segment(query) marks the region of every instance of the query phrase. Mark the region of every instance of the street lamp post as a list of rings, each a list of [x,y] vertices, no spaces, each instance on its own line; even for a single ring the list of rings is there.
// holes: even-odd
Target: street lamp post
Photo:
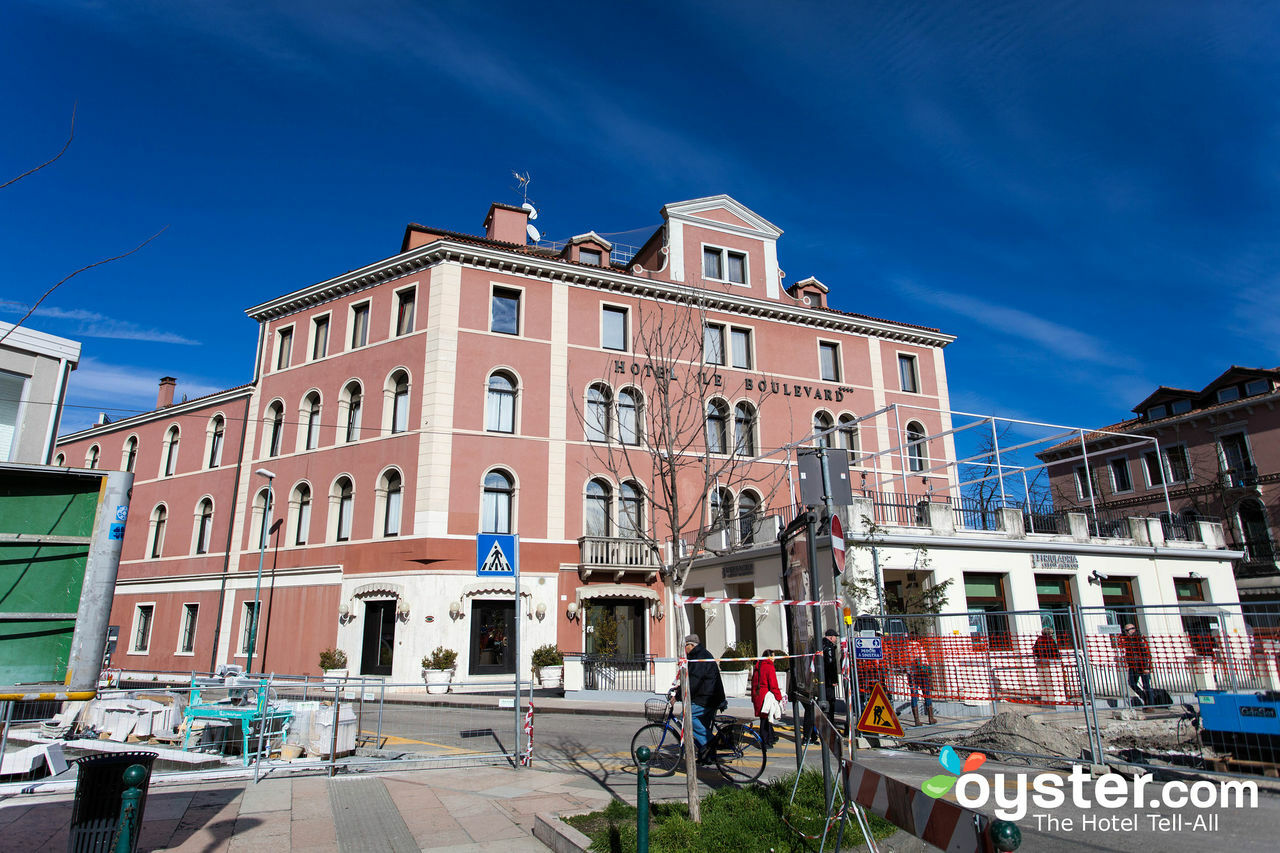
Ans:
[[[253,670],[253,658],[256,651],[256,642],[258,630],[260,605],[261,582],[273,502],[273,481],[276,474],[264,468],[259,468],[254,473],[267,479],[267,492],[260,539],[260,559],[256,579],[254,604],[251,617],[248,641],[246,672],[251,674]]]

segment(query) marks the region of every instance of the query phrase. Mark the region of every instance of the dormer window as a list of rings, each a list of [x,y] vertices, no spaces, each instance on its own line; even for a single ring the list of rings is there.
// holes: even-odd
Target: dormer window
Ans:
[[[704,278],[738,284],[746,284],[746,254],[716,247],[704,246],[703,251],[703,272]]]
[[[1173,401],[1170,405],[1170,410],[1173,415],[1183,414],[1189,412],[1191,409],[1191,400],[1181,399]]]
[[[583,248],[579,250],[579,261],[584,264],[599,266],[603,266],[603,254],[600,250]]]
[[[1150,407],[1147,411],[1148,420],[1154,420],[1163,418],[1167,416],[1167,407],[1162,404],[1156,406]]]
[[[1240,391],[1239,387],[1234,385],[1219,389],[1217,393],[1217,398],[1218,402],[1229,402],[1240,398]]]
[[[1256,379],[1248,382],[1245,387],[1246,396],[1251,396],[1265,393],[1271,390],[1271,385],[1268,379]]]

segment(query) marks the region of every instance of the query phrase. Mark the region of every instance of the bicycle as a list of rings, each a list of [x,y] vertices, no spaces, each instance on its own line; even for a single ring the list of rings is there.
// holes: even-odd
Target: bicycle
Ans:
[[[759,734],[754,727],[727,715],[715,715],[708,735],[708,751],[720,775],[731,784],[748,784],[758,779],[763,773],[767,758],[767,751]],[[674,714],[675,698],[646,700],[645,715],[650,722],[640,728],[633,737],[631,748],[632,760],[639,766],[636,751],[641,745],[649,747],[651,755],[648,765],[651,776],[669,777],[685,762],[681,720]]]

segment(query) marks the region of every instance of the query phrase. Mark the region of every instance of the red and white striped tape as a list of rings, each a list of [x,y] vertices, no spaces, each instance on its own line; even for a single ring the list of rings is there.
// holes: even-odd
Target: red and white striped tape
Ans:
[[[926,842],[949,853],[992,853],[993,847],[987,832],[988,819],[978,812],[941,799],[934,799],[918,789],[872,770],[856,762],[845,761],[843,766],[853,801]]]
[[[748,598],[687,597],[675,596],[675,602],[678,606],[684,604],[724,604],[775,605],[812,606],[824,606],[843,607],[843,602],[836,600],[799,600]]]
[[[531,765],[533,746],[533,726],[534,708],[532,703],[530,703],[525,717],[523,729],[526,736],[526,746],[524,754],[521,759],[521,764],[526,767]]]

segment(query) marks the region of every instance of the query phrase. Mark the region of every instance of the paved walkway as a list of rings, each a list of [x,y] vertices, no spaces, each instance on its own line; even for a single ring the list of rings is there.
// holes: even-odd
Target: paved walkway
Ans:
[[[503,767],[471,767],[337,777],[301,776],[267,779],[255,784],[251,779],[176,786],[157,784],[149,791],[139,850],[220,851],[360,851],[448,849],[462,851],[547,851],[532,835],[535,814],[594,810],[605,806],[611,797],[596,781],[577,773]],[[0,848],[26,851],[67,850],[72,799],[71,795],[22,795],[0,803]]]

